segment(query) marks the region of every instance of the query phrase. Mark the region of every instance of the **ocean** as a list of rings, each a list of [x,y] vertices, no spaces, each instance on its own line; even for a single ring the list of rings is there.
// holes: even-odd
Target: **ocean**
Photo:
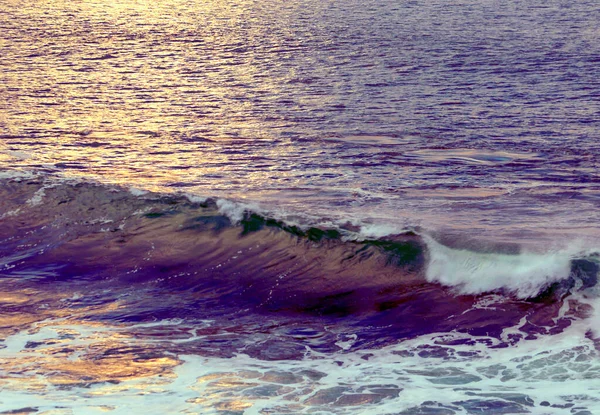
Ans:
[[[600,414],[600,3],[593,0],[454,0],[268,0],[22,0],[0,0],[0,414],[111,414],[317,415]]]

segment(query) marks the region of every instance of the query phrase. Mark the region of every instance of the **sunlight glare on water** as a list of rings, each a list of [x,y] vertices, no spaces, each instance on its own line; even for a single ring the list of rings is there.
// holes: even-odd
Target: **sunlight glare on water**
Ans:
[[[9,168],[31,169],[155,190],[252,200],[284,215],[330,216],[335,221],[378,222],[435,229],[455,226],[473,227],[488,237],[511,238],[517,228],[544,235],[556,231],[567,234],[574,211],[585,229],[598,222],[596,190],[597,173],[596,114],[600,108],[594,89],[598,86],[598,8],[588,1],[571,7],[557,0],[532,4],[467,1],[455,6],[443,2],[339,1],[123,1],[51,1],[15,3],[1,2],[3,56],[1,99],[2,165]],[[465,196],[448,203],[438,202],[451,193],[466,195],[497,194],[492,197]],[[438,193],[431,204],[417,195]],[[548,197],[528,197],[541,191]],[[548,217],[545,205],[555,212]]]

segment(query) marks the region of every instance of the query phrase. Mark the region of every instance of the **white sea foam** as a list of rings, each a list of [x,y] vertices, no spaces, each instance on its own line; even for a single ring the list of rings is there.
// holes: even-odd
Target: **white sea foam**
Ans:
[[[46,187],[41,187],[43,188],[38,189],[30,199],[25,202],[30,206],[36,206],[40,205],[45,194]]]
[[[361,239],[381,238],[392,235],[396,235],[404,233],[408,230],[407,228],[398,224],[376,223],[371,223],[357,222],[360,229],[357,236]]]
[[[577,256],[575,248],[545,253],[531,253],[525,252],[517,254],[486,253],[476,252],[464,249],[453,249],[439,243],[430,237],[424,236],[428,249],[428,262],[426,274],[428,281],[456,287],[464,294],[473,294],[496,291],[502,289],[507,290],[522,298],[529,298],[534,296],[551,284],[569,277],[571,269],[571,261]]]
[[[324,354],[307,348],[304,360],[263,361],[241,354],[228,358],[191,355],[181,355],[167,362],[173,374],[160,372],[120,379],[119,383],[105,382],[86,384],[84,380],[56,386],[51,383],[57,368],[68,371],[70,364],[77,365],[93,356],[94,350],[123,346],[125,351],[148,348],[166,342],[163,337],[127,336],[136,327],[96,325],[72,325],[65,321],[44,321],[39,327],[9,336],[0,350],[1,370],[17,365],[20,371],[5,373],[0,410],[11,411],[27,407],[59,413],[100,413],[105,409],[115,414],[142,415],[151,407],[153,413],[188,413],[219,414],[227,411],[249,415],[276,413],[365,414],[369,415],[431,413],[433,408],[451,408],[452,413],[501,413],[563,414],[569,405],[585,414],[600,413],[600,359],[591,339],[586,336],[590,321],[578,320],[560,334],[519,342],[507,348],[489,348],[498,343],[497,339],[454,332],[425,335],[376,350],[353,350],[353,344],[361,339],[356,334],[338,333],[340,353]],[[135,326],[141,329],[176,325],[179,331],[186,329],[184,320],[168,320]],[[524,322],[506,331],[519,334]],[[185,341],[202,341],[202,336],[194,335]],[[195,327],[188,327],[190,334],[195,333]],[[455,344],[462,339],[465,344]]]
[[[233,201],[225,199],[218,199],[216,203],[220,213],[226,216],[235,224],[237,224],[243,219],[247,212],[263,213],[258,205],[240,202]]]
[[[0,171],[0,179],[2,179],[17,180],[15,181],[30,179],[34,178],[36,175],[35,173],[30,171],[16,170],[4,170]]]
[[[21,209],[20,208],[16,208],[18,209],[11,210],[4,213],[0,215],[0,220],[8,217],[17,216],[21,211]]]
[[[208,198],[190,193],[184,193],[184,195],[190,202],[195,203],[202,203],[206,202]]]
[[[586,304],[590,307],[590,313],[585,322],[585,327],[592,333],[592,337],[600,339],[600,287],[597,285],[580,292],[574,293],[572,297],[575,300],[581,303]]]
[[[388,236],[402,234],[413,229],[402,224],[391,224],[382,220],[378,222],[374,222],[369,219],[364,221],[360,219],[350,220],[342,217],[337,219],[312,215],[308,212],[299,213],[295,212],[291,213],[285,209],[270,206],[266,208],[263,204],[238,201],[222,198],[218,198],[216,202],[219,212],[229,218],[234,224],[238,224],[248,213],[254,213],[266,218],[271,218],[283,222],[289,226],[295,226],[304,230],[314,227],[325,229],[335,229],[340,230],[344,240],[361,241],[367,239],[379,239]],[[205,202],[208,198],[186,193],[185,197],[192,202],[199,203]],[[357,230],[347,230],[348,223]]]
[[[130,187],[129,190],[129,192],[133,195],[137,197],[143,196],[149,193],[147,190],[141,189],[134,187]]]

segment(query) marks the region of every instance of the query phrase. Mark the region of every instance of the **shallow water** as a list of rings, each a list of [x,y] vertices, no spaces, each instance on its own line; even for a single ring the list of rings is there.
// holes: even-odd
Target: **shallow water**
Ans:
[[[598,140],[600,105],[600,7],[594,1],[459,1],[219,1],[0,1],[0,357],[0,413],[147,413],[149,405],[162,413],[271,414],[471,414],[480,413],[589,414],[599,413],[598,262],[600,239]]]

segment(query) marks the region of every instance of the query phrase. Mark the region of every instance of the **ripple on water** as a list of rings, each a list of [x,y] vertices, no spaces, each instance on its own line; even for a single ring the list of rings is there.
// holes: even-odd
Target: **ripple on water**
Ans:
[[[542,160],[540,155],[535,153],[519,153],[503,151],[490,151],[475,149],[426,149],[422,150],[412,151],[406,153],[406,157],[414,157],[433,162],[439,163],[450,162],[470,164],[479,164],[492,166],[506,164],[517,161],[526,161],[533,162]]]

